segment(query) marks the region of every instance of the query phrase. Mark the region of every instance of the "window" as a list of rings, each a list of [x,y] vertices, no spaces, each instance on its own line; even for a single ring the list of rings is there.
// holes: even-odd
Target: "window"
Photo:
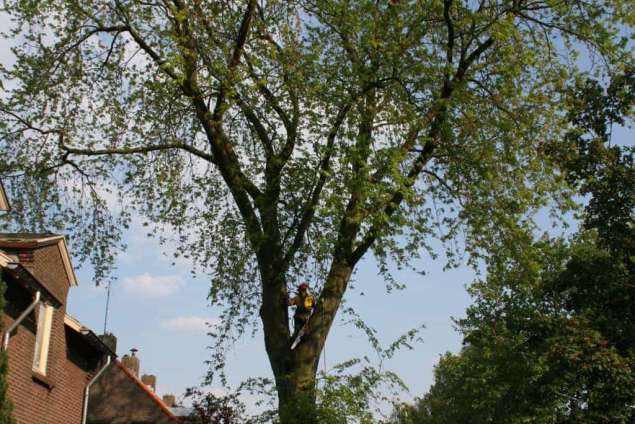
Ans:
[[[35,351],[33,365],[33,370],[43,375],[46,375],[47,361],[49,349],[52,321],[54,308],[41,302],[38,310],[37,329],[35,347]]]

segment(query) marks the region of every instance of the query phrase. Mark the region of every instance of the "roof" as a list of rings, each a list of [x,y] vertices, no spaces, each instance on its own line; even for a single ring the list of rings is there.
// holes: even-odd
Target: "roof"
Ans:
[[[59,299],[43,285],[41,283],[28,269],[19,263],[15,262],[9,257],[2,252],[0,252],[0,266],[4,272],[13,277],[19,284],[32,291],[39,291],[43,299],[56,307],[61,306],[63,302]],[[7,258],[10,262],[3,263]]]
[[[68,327],[81,335],[87,343],[96,349],[101,351],[110,356],[116,357],[116,353],[111,350],[95,333],[75,318],[65,313],[64,320],[64,324]]]
[[[48,232],[46,233],[0,233],[0,248],[37,248],[52,245],[57,245],[60,251],[64,267],[67,275],[68,281],[71,286],[77,286],[78,282],[73,268],[67,244],[64,236]]]
[[[134,382],[142,391],[144,393],[153,400],[165,415],[176,423],[181,424],[183,423],[160,398],[152,391],[137,377],[128,370],[120,361],[117,360],[113,363],[122,370],[128,378]]]
[[[8,211],[11,209],[9,201],[4,187],[1,180],[0,181],[0,211]]]
[[[33,233],[19,232],[17,233],[0,233],[0,237],[3,243],[9,243],[13,242],[22,244],[30,242],[35,243],[34,247],[52,244],[64,236],[57,234],[48,232],[38,233]]]

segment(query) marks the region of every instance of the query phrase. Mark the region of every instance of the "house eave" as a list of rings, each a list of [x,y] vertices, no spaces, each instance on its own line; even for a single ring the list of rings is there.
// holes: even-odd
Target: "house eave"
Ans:
[[[41,292],[42,299],[46,301],[55,307],[58,308],[64,303],[59,299],[42,284],[28,269],[19,263],[13,262],[9,262],[1,266],[3,273],[6,273],[21,285],[30,291],[35,292]],[[7,255],[0,255],[0,265],[2,264],[3,256]]]
[[[64,236],[52,234],[36,238],[24,238],[10,234],[0,234],[0,248],[11,249],[34,249],[57,244],[61,257],[62,262],[66,273],[68,282],[70,286],[78,286],[78,281],[72,265],[72,263],[68,247]]]
[[[116,357],[116,353],[109,348],[94,332],[87,327],[81,324],[78,320],[71,316],[66,313],[64,317],[64,322],[65,326],[79,334],[80,334],[87,344],[109,356]]]

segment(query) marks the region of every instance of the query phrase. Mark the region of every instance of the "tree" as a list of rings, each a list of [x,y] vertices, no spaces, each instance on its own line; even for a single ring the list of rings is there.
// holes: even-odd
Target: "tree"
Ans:
[[[476,303],[468,312],[468,318],[460,323],[465,336],[465,345],[459,355],[446,354],[435,368],[435,383],[428,393],[413,407],[405,407],[395,422],[417,424],[440,423],[517,423],[526,422],[552,424],[597,422],[626,424],[632,422],[635,402],[635,347],[633,343],[633,297],[632,276],[609,252],[594,245],[595,240],[578,240],[572,247],[559,246],[548,251],[549,260],[544,262],[537,276],[529,275],[515,267],[501,279],[490,277],[489,281],[475,286],[473,290],[478,295]]]
[[[185,398],[191,400],[192,406],[192,412],[188,418],[188,422],[196,424],[236,424],[245,422],[244,418],[245,408],[244,404],[238,399],[240,393],[232,393],[224,395],[219,395],[209,392],[206,393],[196,388],[191,388],[186,391]]]
[[[564,147],[557,156],[569,181],[580,186],[581,192],[591,196],[585,209],[582,229],[572,242],[545,240],[537,244],[532,265],[511,261],[491,270],[487,280],[474,285],[475,305],[469,308],[467,318],[459,322],[465,345],[459,355],[446,354],[435,370],[436,383],[415,406],[406,406],[396,411],[396,423],[518,423],[522,422],[545,423],[629,423],[634,419],[635,393],[635,288],[633,284],[635,228],[635,169],[633,162],[635,150],[631,147],[610,146],[610,122],[625,123],[632,115],[635,98],[635,74],[631,71],[612,80],[606,92],[597,81],[589,80],[576,85],[570,94],[573,101],[569,117],[573,127],[564,139]]]
[[[5,1],[5,12],[13,16],[16,64],[1,71],[6,90],[2,100],[2,175],[7,177],[19,215],[14,227],[67,229],[82,259],[93,262],[98,280],[105,278],[132,213],[139,214],[159,234],[160,240],[176,242],[176,254],[185,256],[211,275],[211,303],[225,306],[212,363],[222,370],[224,351],[232,337],[255,324],[259,314],[284,422],[314,422],[316,370],[324,344],[358,262],[372,249],[390,286],[398,283],[389,276],[390,267],[407,265],[427,250],[434,257],[430,238],[461,239],[474,262],[487,251],[514,250],[531,239],[531,212],[553,195],[567,208],[567,191],[543,152],[564,130],[558,92],[565,81],[580,73],[572,61],[578,50],[602,59],[598,73],[612,73],[632,61],[626,40],[620,37],[631,16],[628,1],[586,2],[416,0],[395,2],[303,0],[233,1],[50,0],[46,1]],[[319,297],[307,339],[291,352],[286,300],[291,283],[309,276],[317,282]],[[121,200],[118,212],[106,200],[112,193]],[[454,248],[449,250],[450,263],[458,261]]]
[[[602,246],[605,241],[598,238],[594,231],[582,235],[569,246],[552,240],[535,247],[543,252],[532,273],[523,265],[516,265],[489,275],[488,280],[474,285],[472,289],[476,301],[459,325],[464,335],[464,347],[458,355],[448,354],[441,358],[435,370],[435,383],[427,394],[414,405],[405,405],[396,410],[394,422],[402,424],[497,423],[517,423],[526,422],[552,424],[597,422],[626,424],[632,422],[635,402],[635,347],[633,267],[633,256],[625,257],[622,251],[615,253]],[[634,175],[632,167],[628,174]]]

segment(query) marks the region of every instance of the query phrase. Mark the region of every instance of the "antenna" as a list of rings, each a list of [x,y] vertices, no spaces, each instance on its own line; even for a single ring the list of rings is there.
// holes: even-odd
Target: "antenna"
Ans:
[[[108,281],[107,291],[107,295],[105,308],[104,327],[103,334],[106,334],[107,328],[107,324],[109,309],[110,293],[112,280]]]

